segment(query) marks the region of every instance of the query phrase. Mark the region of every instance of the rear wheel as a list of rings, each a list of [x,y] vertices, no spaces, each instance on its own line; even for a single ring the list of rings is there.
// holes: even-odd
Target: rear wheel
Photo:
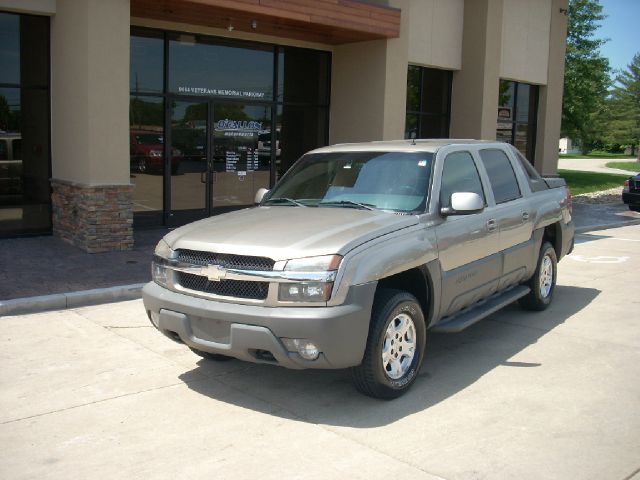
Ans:
[[[377,293],[373,308],[367,344],[362,364],[352,369],[352,377],[356,388],[362,393],[372,397],[384,399],[393,399],[405,393],[416,379],[422,364],[426,343],[426,327],[423,313],[419,303],[413,295],[403,291],[382,289]]]
[[[553,246],[548,242],[543,242],[541,248],[536,271],[527,284],[531,290],[526,296],[522,297],[519,301],[522,307],[529,310],[540,311],[545,310],[550,304],[552,300],[555,288],[557,275],[557,257]]]
[[[233,359],[233,357],[230,357],[225,355],[212,353],[199,350],[192,347],[188,347],[195,353],[203,358],[215,361],[228,361]]]
[[[629,210],[637,212],[640,212],[640,205],[631,205],[630,203],[629,208]]]

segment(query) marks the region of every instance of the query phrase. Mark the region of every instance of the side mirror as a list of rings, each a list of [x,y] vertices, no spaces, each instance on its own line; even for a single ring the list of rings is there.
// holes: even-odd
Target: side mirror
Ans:
[[[262,201],[264,197],[269,191],[268,189],[264,188],[260,188],[256,193],[254,199],[254,203],[259,205]]]
[[[483,211],[484,207],[484,201],[479,194],[471,192],[456,192],[451,195],[450,207],[441,208],[440,212],[443,216],[456,215],[464,215],[476,213]]]

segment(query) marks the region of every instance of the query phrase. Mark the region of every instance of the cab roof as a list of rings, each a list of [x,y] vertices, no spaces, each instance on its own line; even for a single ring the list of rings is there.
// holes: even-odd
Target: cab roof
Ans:
[[[503,143],[494,141],[469,139],[403,139],[405,140],[381,141],[377,141],[357,143],[349,143],[337,144],[316,149],[308,153],[356,152],[357,151],[394,151],[417,152],[430,152],[435,153],[439,148],[450,145],[465,145],[490,144]]]

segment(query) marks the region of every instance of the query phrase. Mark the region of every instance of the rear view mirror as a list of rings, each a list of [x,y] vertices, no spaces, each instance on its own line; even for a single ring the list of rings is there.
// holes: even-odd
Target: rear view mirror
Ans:
[[[484,208],[484,201],[479,194],[472,192],[456,192],[451,195],[450,207],[445,207],[441,208],[441,213],[443,216],[456,215],[466,215],[481,212]]]
[[[262,201],[264,197],[269,191],[268,189],[264,188],[260,188],[256,193],[254,199],[254,203],[259,205]]]

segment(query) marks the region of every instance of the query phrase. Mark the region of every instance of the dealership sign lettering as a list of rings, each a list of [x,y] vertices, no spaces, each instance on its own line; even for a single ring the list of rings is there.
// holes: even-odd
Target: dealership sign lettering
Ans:
[[[265,98],[265,92],[246,91],[230,89],[220,89],[201,87],[178,86],[178,93],[189,94],[206,95],[249,98]]]
[[[228,119],[222,119],[216,122],[215,129],[217,131],[223,131],[246,132],[257,132],[262,130],[262,122],[252,121],[248,121],[242,120],[240,121]]]

